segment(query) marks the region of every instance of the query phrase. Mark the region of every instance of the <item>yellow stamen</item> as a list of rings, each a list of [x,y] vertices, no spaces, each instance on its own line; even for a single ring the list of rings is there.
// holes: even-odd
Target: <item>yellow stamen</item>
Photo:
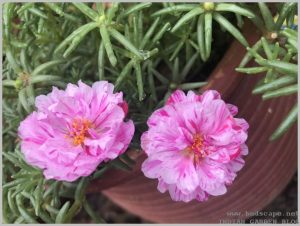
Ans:
[[[92,125],[90,121],[85,119],[81,119],[75,118],[71,124],[71,128],[69,132],[66,136],[66,137],[71,138],[74,145],[79,145],[83,144],[85,139],[88,135],[87,133],[88,129],[92,127]]]
[[[195,163],[199,163],[203,158],[207,156],[207,153],[204,151],[203,146],[204,141],[203,137],[199,134],[195,134],[193,138],[193,142],[191,146],[189,146],[186,148],[184,150],[185,155],[187,155],[193,157]]]

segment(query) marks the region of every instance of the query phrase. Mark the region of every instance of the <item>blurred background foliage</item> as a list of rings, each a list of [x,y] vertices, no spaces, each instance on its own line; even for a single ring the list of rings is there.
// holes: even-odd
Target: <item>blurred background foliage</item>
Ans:
[[[130,170],[134,163],[126,154],[113,161],[100,165],[95,174],[72,183],[45,180],[41,171],[26,164],[20,151],[17,131],[19,124],[34,108],[34,100],[37,95],[49,93],[54,85],[64,89],[67,83],[76,83],[79,79],[89,84],[99,80],[107,80],[115,85],[116,91],[123,91],[130,108],[128,117],[133,119],[137,130],[129,148],[139,149],[139,136],[146,128],[146,120],[155,109],[161,106],[174,89],[196,90],[203,86],[211,71],[220,59],[233,38],[239,41],[248,51],[236,70],[248,74],[265,74],[264,78],[256,86],[252,93],[262,95],[263,99],[273,98],[297,92],[297,3],[278,3],[274,4],[256,3],[170,3],[51,3],[6,3],[2,5],[3,19],[3,66],[2,71],[3,99],[3,218],[5,223],[63,223],[74,222],[74,217],[83,209],[96,224],[105,221],[95,213],[85,196],[85,190],[90,180],[101,177],[108,168],[115,167],[121,170]],[[252,21],[261,32],[262,37],[254,46],[250,46],[240,31],[246,19]],[[297,106],[295,106],[270,139],[279,138],[297,119]],[[246,66],[253,58],[257,64],[256,68]]]

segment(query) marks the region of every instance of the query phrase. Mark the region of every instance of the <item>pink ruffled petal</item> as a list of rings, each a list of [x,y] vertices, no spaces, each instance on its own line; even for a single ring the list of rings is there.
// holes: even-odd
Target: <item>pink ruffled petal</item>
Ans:
[[[186,100],[186,96],[184,92],[180,90],[177,90],[173,92],[166,102],[166,105],[170,105],[176,103],[181,102],[185,100]]]
[[[227,151],[226,149],[221,149],[209,155],[208,158],[209,158],[215,161],[222,163],[226,163],[230,161],[231,160],[231,156],[230,155]]]
[[[228,109],[233,117],[234,116],[238,113],[238,108],[234,105],[230,104],[226,104]]]
[[[160,174],[161,166],[161,161],[157,160],[152,160],[148,159],[143,162],[141,169],[144,173],[146,177],[151,178],[158,178]]]
[[[159,180],[157,188],[161,193],[165,193],[168,189],[168,185],[164,182],[165,181]]]
[[[94,91],[98,93],[103,92],[109,94],[113,94],[114,87],[113,84],[109,83],[106,81],[100,81],[93,83],[92,87]]]
[[[205,106],[206,105],[210,105],[210,104],[213,100],[217,100],[222,98],[221,97],[219,93],[215,90],[208,90],[204,92],[201,97],[201,100],[200,100],[203,105]]]
[[[177,186],[181,191],[185,193],[189,193],[195,191],[198,186],[199,182],[199,179],[196,170],[192,161],[189,158],[185,158],[181,163],[178,170],[179,170],[180,174],[177,184]]]
[[[128,147],[132,137],[133,137],[134,131],[134,125],[132,121],[131,120],[125,123],[124,123],[119,127],[118,132],[116,136],[117,139],[114,140],[114,142],[109,150],[107,148],[106,151],[104,153],[105,157],[109,159],[114,159],[125,152],[127,148]]]
[[[202,133],[207,134],[212,134],[223,130],[228,128],[228,124],[227,120],[230,120],[232,116],[231,116],[229,111],[227,108],[225,103],[221,100],[215,100],[210,103],[209,108],[204,108],[202,116],[203,118],[203,124],[201,127]]]
[[[201,202],[206,201],[208,196],[207,195],[206,193],[199,189],[196,190],[190,193],[185,194],[177,187],[173,185],[172,184],[169,188],[170,195],[172,199],[172,200],[177,201],[189,202],[195,199]]]

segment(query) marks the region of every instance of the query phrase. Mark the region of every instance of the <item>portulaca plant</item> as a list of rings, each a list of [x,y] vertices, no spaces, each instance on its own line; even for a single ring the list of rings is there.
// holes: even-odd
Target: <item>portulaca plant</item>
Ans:
[[[3,18],[3,181],[3,218],[5,223],[70,223],[82,209],[87,212],[94,222],[104,222],[102,218],[95,213],[86,198],[86,190],[90,182],[106,175],[106,170],[112,167],[129,171],[135,163],[127,153],[128,148],[148,155],[140,170],[149,178],[158,180],[158,192],[168,192],[173,201],[188,202],[195,200],[203,203],[211,196],[224,195],[245,163],[244,156],[248,154],[247,137],[248,124],[246,120],[238,117],[238,107],[225,102],[217,90],[209,90],[203,93],[199,92],[209,74],[233,38],[240,42],[248,51],[236,70],[247,74],[265,73],[265,78],[253,89],[253,94],[263,94],[263,99],[293,94],[297,92],[297,11],[297,3],[186,3],[117,3],[49,3],[8,3],[2,4]],[[261,32],[261,38],[252,48],[240,30],[245,20],[250,20]],[[271,139],[278,139],[297,120],[297,104],[273,134]],[[257,63],[258,67],[245,67],[252,58]]]

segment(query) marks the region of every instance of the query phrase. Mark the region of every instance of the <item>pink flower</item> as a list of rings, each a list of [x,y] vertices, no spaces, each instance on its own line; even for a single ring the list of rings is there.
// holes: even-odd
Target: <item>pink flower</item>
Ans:
[[[44,170],[44,174],[47,179],[53,179],[67,181],[73,181],[82,176],[88,176],[94,171],[100,163],[116,158],[126,150],[131,140],[134,133],[134,126],[132,121],[124,122],[127,111],[127,104],[123,99],[123,93],[113,93],[114,86],[106,81],[95,82],[91,87],[79,81],[77,86],[73,84],[68,84],[65,91],[54,88],[47,96],[43,95],[38,96],[35,103],[37,110],[28,116],[25,120],[21,122],[18,132],[21,142],[21,149],[28,163]]]
[[[244,165],[243,155],[247,155],[248,149],[245,143],[247,136],[248,123],[244,119],[234,118],[237,113],[237,107],[225,103],[221,98],[219,93],[213,90],[207,91],[202,95],[197,95],[193,92],[189,91],[186,96],[183,91],[177,90],[170,96],[165,106],[155,111],[148,120],[149,130],[144,133],[141,138],[141,145],[148,157],[142,165],[142,170],[147,178],[158,178],[158,190],[163,193],[168,190],[173,200],[188,202],[194,199],[201,201],[206,201],[209,195],[217,196],[226,193],[226,185],[230,185],[235,178],[237,173]]]

